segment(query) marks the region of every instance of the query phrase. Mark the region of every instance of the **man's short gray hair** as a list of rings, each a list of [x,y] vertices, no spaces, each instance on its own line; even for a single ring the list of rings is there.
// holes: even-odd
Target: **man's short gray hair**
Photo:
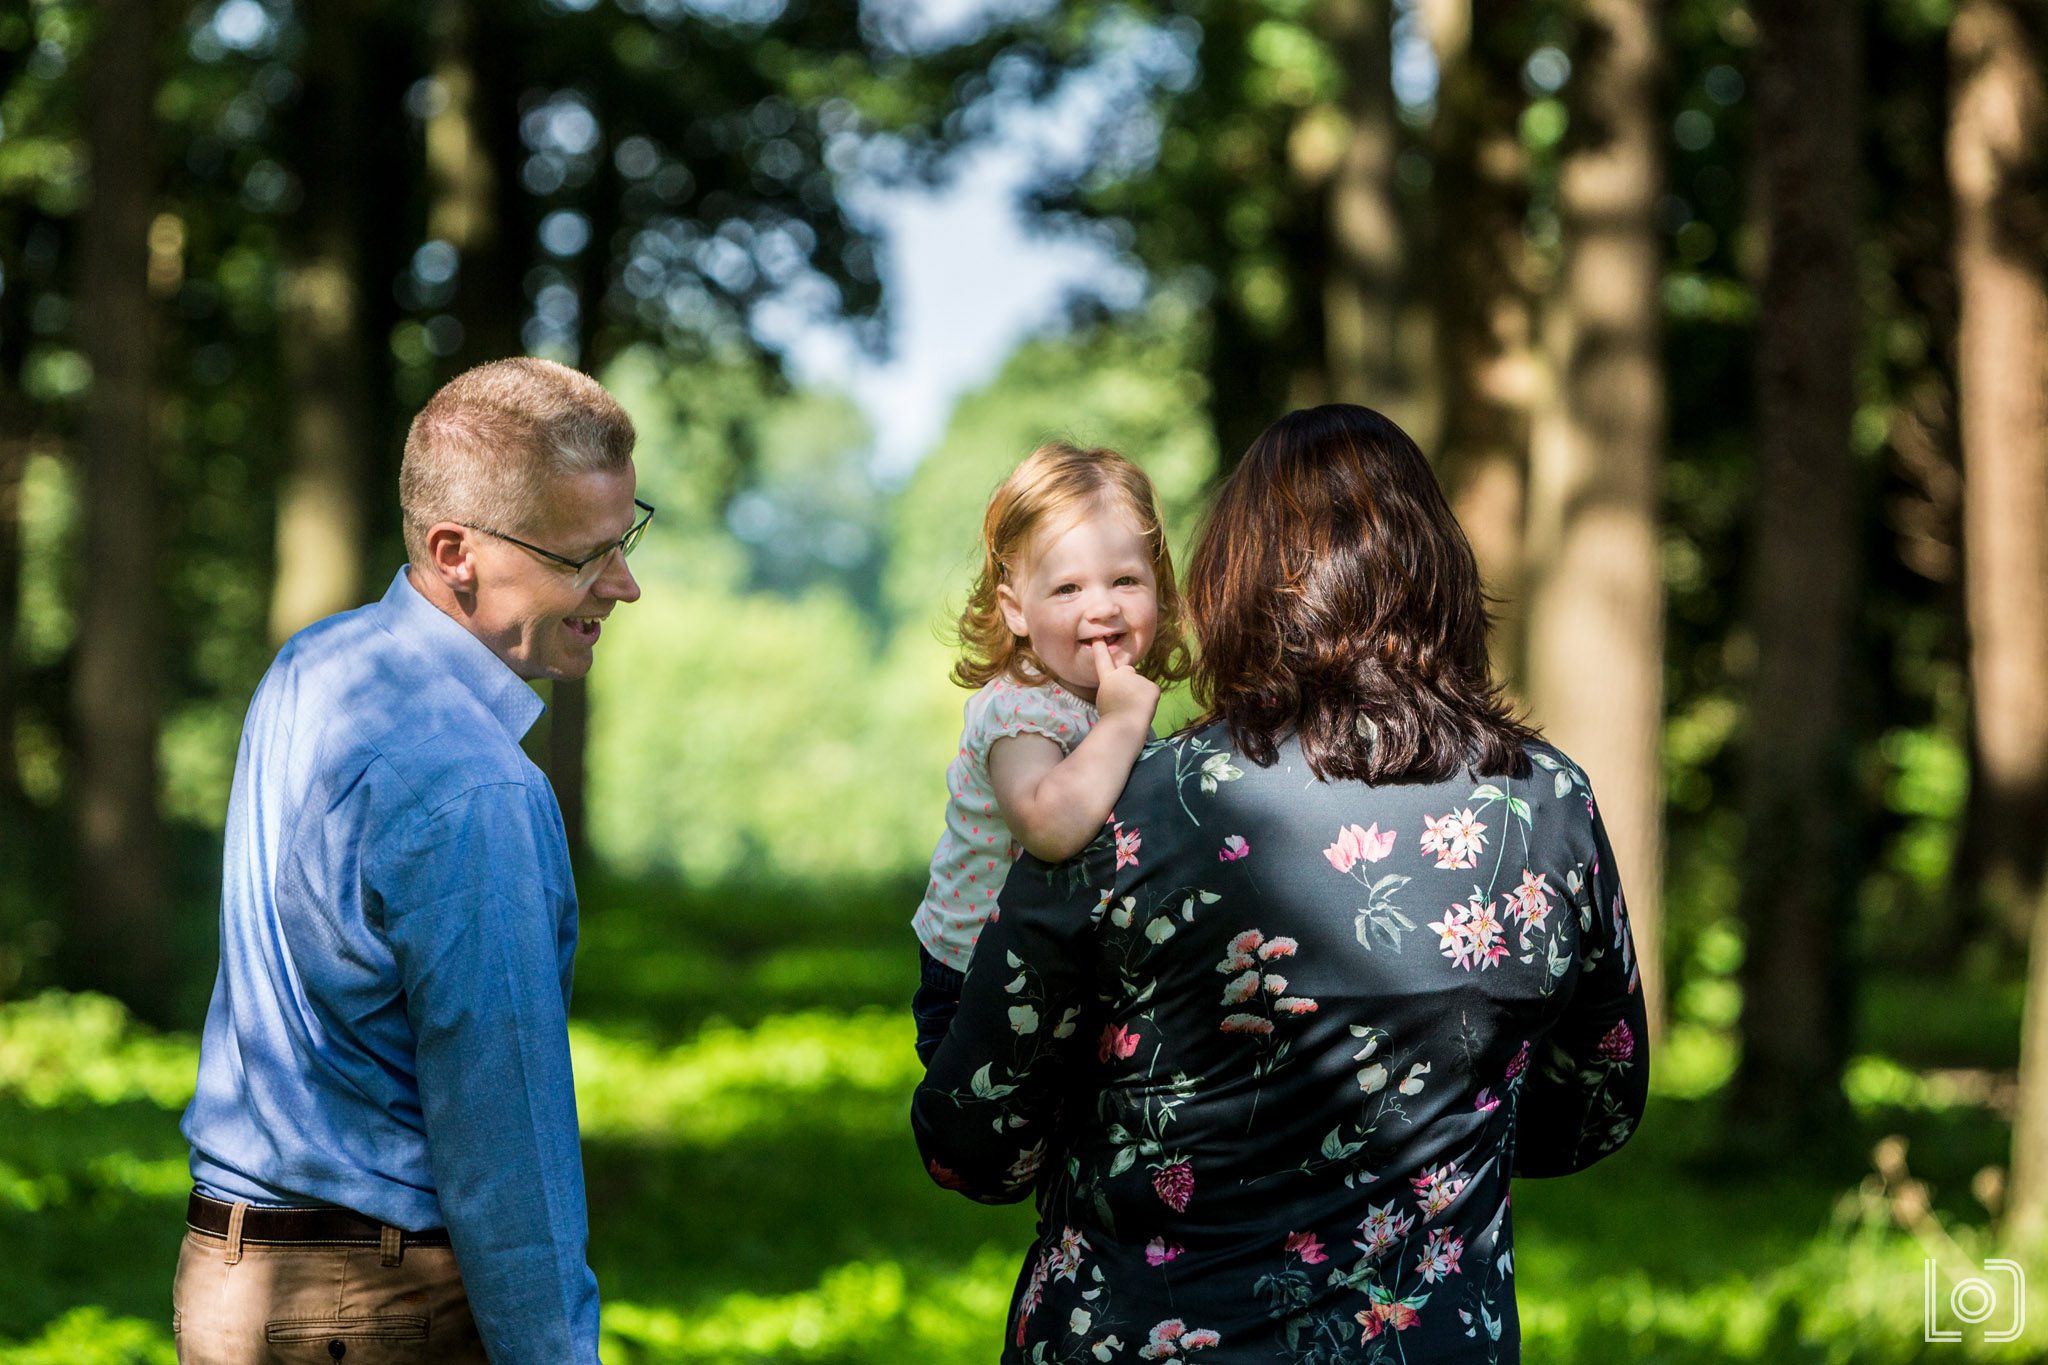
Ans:
[[[585,374],[548,360],[522,357],[486,363],[460,374],[438,390],[412,422],[405,445],[400,476],[400,502],[408,556],[418,567],[428,567],[426,532],[439,521],[460,521],[508,532],[520,530],[558,476],[628,469],[636,436],[629,416],[604,388]]]

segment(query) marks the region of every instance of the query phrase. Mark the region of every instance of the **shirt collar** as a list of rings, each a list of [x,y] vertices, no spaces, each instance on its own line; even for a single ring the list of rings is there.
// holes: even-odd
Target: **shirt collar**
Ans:
[[[386,629],[398,639],[421,650],[471,693],[503,726],[516,744],[546,709],[539,695],[477,637],[423,596],[411,583],[406,567],[401,567],[379,605]]]

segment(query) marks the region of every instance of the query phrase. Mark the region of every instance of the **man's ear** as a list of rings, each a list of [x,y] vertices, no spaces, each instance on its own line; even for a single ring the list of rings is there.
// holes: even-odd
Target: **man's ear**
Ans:
[[[444,521],[433,524],[426,533],[426,546],[430,568],[450,590],[460,594],[472,593],[476,588],[477,572],[470,532],[459,523]]]
[[[1020,601],[1010,584],[1004,583],[996,587],[996,603],[1011,633],[1016,636],[1025,636],[1029,634],[1028,626]]]

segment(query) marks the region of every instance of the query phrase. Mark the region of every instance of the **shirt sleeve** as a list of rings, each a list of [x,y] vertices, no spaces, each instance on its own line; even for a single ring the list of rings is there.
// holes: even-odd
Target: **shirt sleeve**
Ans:
[[[1646,1010],[1620,880],[1606,831],[1596,811],[1591,818],[1593,850],[1583,897],[1574,898],[1580,916],[1579,961],[1572,996],[1554,1030],[1536,1053],[1518,1106],[1515,1174],[1534,1177],[1566,1175],[1585,1168],[1622,1146],[1633,1133],[1646,1107],[1649,1070]]]
[[[1053,1145],[1062,1095],[1077,1063],[1083,1016],[1092,1005],[1093,914],[1101,899],[1092,887],[1112,884],[1114,850],[1106,837],[1074,860],[1053,867],[1026,853],[1015,862],[998,902],[998,913],[983,930],[965,978],[960,1009],[912,1100],[912,1127],[931,1179],[983,1204],[1012,1203],[1028,1197]]]
[[[416,1040],[416,1067],[429,1161],[469,1301],[490,1358],[497,1362],[597,1362],[598,1301],[595,1279],[587,1263],[587,1218],[568,1038],[555,887],[525,786],[510,782],[475,788],[400,834],[375,879]]]
[[[994,690],[978,714],[970,713],[969,732],[962,746],[972,748],[984,762],[995,742],[1025,734],[1040,734],[1070,752],[1091,729],[1091,722],[1078,700],[1044,686],[1023,687],[1005,684]]]

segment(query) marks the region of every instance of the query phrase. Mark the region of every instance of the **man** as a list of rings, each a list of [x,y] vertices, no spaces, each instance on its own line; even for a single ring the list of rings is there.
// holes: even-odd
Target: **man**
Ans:
[[[288,641],[257,691],[245,722],[226,829],[221,962],[203,1036],[197,1093],[184,1119],[195,1185],[173,1293],[180,1362],[220,1365],[279,1359],[596,1362],[598,1298],[586,1257],[586,1214],[566,1023],[577,908],[559,809],[545,778],[518,746],[544,706],[526,682],[584,676],[607,614],[640,595],[626,562],[653,509],[636,502],[631,420],[595,381],[552,362],[519,358],[480,366],[449,382],[416,417],[406,442],[399,490],[409,562],[378,603],[315,624]]]

